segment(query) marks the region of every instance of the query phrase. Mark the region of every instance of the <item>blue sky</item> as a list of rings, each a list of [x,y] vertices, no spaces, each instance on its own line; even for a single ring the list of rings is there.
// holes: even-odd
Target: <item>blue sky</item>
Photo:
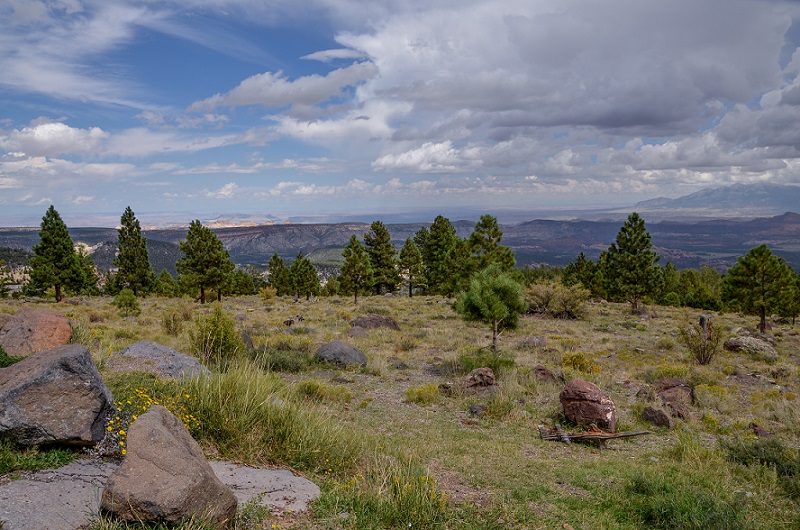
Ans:
[[[742,183],[800,184],[800,3],[783,0],[439,0],[180,0],[0,0],[0,226],[37,225],[48,205],[53,203],[69,225],[114,225],[129,204],[145,226],[237,215],[253,219],[340,219],[359,214],[417,212],[428,221],[437,209],[503,211],[622,205],[660,196],[677,197],[703,188]]]

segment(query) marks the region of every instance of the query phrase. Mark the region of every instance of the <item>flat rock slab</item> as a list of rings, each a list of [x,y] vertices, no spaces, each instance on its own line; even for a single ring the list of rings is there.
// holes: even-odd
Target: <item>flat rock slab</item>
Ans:
[[[0,481],[0,520],[3,524],[2,530],[78,530],[99,512],[99,503],[106,480],[120,464],[92,458],[84,458],[58,469],[37,472],[4,484]],[[321,495],[319,487],[311,481],[293,474],[289,470],[251,468],[220,461],[209,461],[217,477],[232,490],[241,505],[253,500],[274,510],[300,512],[306,510],[309,503]]]
[[[209,463],[218,478],[232,490],[238,501],[240,506],[249,502],[254,499],[260,505],[269,507],[272,511],[281,512],[288,510],[299,512],[306,510],[310,502],[320,497],[320,489],[316,484],[287,470],[275,469],[261,469],[246,467],[223,461],[210,461]]]

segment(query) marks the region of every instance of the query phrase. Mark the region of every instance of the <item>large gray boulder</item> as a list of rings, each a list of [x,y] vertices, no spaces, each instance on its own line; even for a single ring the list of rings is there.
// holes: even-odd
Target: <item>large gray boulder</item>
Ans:
[[[69,345],[38,352],[0,371],[0,436],[25,446],[44,444],[91,446],[101,441],[105,433],[105,423],[113,408],[113,397],[103,381],[87,349],[80,345]]]
[[[159,377],[176,379],[189,378],[201,376],[210,376],[211,372],[194,357],[180,353],[173,349],[154,342],[146,341],[141,341],[130,345],[107,359],[106,367],[114,371],[140,371],[152,373]]]
[[[236,496],[217,478],[197,443],[180,420],[161,406],[153,406],[132,424],[127,434],[127,453],[120,466],[110,477],[102,494],[101,507],[124,521],[132,522],[137,521],[175,523],[194,515],[208,517],[217,528],[227,528],[233,520],[237,506]]]
[[[24,307],[11,317],[4,317],[0,324],[0,344],[7,354],[14,356],[26,356],[36,352],[68,344],[72,336],[72,328],[68,319],[60,311]]]
[[[364,353],[354,346],[338,341],[333,341],[319,347],[315,355],[319,360],[342,367],[359,366],[364,367],[367,363],[367,359]]]
[[[585,428],[595,425],[600,428],[609,432],[616,432],[617,417],[614,403],[601,389],[592,383],[577,378],[568,382],[560,394],[559,398],[568,420]]]
[[[723,343],[726,350],[745,353],[757,360],[761,360],[770,363],[777,361],[778,357],[776,350],[767,342],[756,337],[744,336],[730,338]]]

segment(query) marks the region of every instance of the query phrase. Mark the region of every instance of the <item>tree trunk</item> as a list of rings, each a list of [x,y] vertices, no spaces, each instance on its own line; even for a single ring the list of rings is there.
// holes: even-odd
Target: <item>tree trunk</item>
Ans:
[[[498,333],[499,323],[500,321],[495,320],[493,323],[493,338],[492,336],[493,351],[495,355],[498,355]]]
[[[217,301],[220,302],[222,297],[221,289],[218,289],[217,292]]]
[[[357,305],[358,303],[358,290],[357,286],[354,290],[354,304]]]
[[[204,286],[201,286],[200,289],[200,298],[201,304],[204,304],[205,302],[205,291]]]
[[[765,306],[762,305],[759,310],[760,320],[759,326],[759,330],[761,334],[764,334],[766,329],[766,310]]]
[[[410,281],[409,283],[409,296],[410,298],[413,297],[413,285]]]
[[[57,303],[61,301],[62,299],[61,285],[59,284],[54,285],[55,291],[55,299]]]

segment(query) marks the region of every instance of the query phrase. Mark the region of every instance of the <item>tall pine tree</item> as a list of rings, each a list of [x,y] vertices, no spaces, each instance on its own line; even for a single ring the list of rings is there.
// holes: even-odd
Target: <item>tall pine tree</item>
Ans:
[[[218,237],[208,228],[203,226],[198,219],[191,223],[185,240],[179,243],[180,249],[185,255],[176,263],[178,273],[183,276],[183,281],[200,289],[200,302],[205,304],[206,296],[206,289],[216,289],[218,300],[221,300],[222,290],[228,283],[235,266]]]
[[[412,238],[408,237],[399,254],[399,268],[401,273],[405,278],[408,283],[408,291],[409,297],[413,297],[413,290],[415,286],[420,287],[424,285],[424,271],[422,258],[422,254]]]
[[[440,215],[436,217],[425,237],[425,246],[420,248],[423,258],[427,288],[432,292],[443,294],[451,294],[453,287],[450,257],[456,246],[456,230],[448,219]]]
[[[286,266],[282,258],[275,252],[267,264],[267,269],[269,273],[268,280],[269,285],[275,288],[277,296],[283,296],[291,293],[291,279],[289,274],[289,270]]]
[[[121,288],[130,288],[135,295],[148,291],[152,286],[155,277],[154,272],[149,262],[146,241],[142,234],[140,224],[129,205],[121,217],[121,225],[118,229],[118,253],[113,262],[117,270],[116,278]]]
[[[374,221],[370,227],[370,232],[364,234],[364,243],[369,257],[373,275],[373,294],[380,294],[396,291],[400,282],[400,275],[397,269],[397,251],[392,243],[389,231],[381,221]]]
[[[305,296],[308,301],[311,296],[319,293],[320,287],[320,283],[318,273],[308,258],[304,256],[301,250],[289,269],[289,275],[293,293],[296,297]]]
[[[794,294],[794,271],[781,259],[774,255],[768,247],[764,244],[753,248],[744,256],[739,258],[736,264],[729,269],[724,279],[723,290],[723,299],[736,305],[742,310],[748,313],[753,313],[759,315],[759,331],[764,334],[766,327],[766,314],[781,307],[787,303],[789,297]]]
[[[60,302],[63,297],[63,288],[69,287],[81,289],[85,282],[85,273],[77,256],[73,243],[66,226],[52,204],[43,217],[39,233],[40,241],[33,248],[34,255],[30,261],[30,267],[28,288],[33,292],[40,293],[50,287],[54,287],[56,301]]]
[[[475,263],[475,270],[481,270],[492,264],[498,264],[501,271],[509,271],[515,267],[515,257],[510,248],[501,244],[503,234],[495,216],[488,215],[482,215],[468,239],[469,248]]]
[[[346,293],[353,293],[354,297],[354,303],[358,304],[358,297],[359,293],[366,293],[373,283],[372,274],[372,269],[368,255],[364,247],[357,237],[352,235],[347,246],[342,253],[344,260],[340,273],[340,281],[342,290]]]
[[[607,290],[610,295],[630,302],[632,311],[636,313],[643,298],[650,295],[657,295],[660,291],[663,280],[663,273],[656,264],[660,259],[656,252],[652,250],[651,237],[646,230],[644,220],[635,212],[630,214],[627,220],[621,228],[614,243],[605,251],[601,255],[600,261],[603,275],[607,283]]]

